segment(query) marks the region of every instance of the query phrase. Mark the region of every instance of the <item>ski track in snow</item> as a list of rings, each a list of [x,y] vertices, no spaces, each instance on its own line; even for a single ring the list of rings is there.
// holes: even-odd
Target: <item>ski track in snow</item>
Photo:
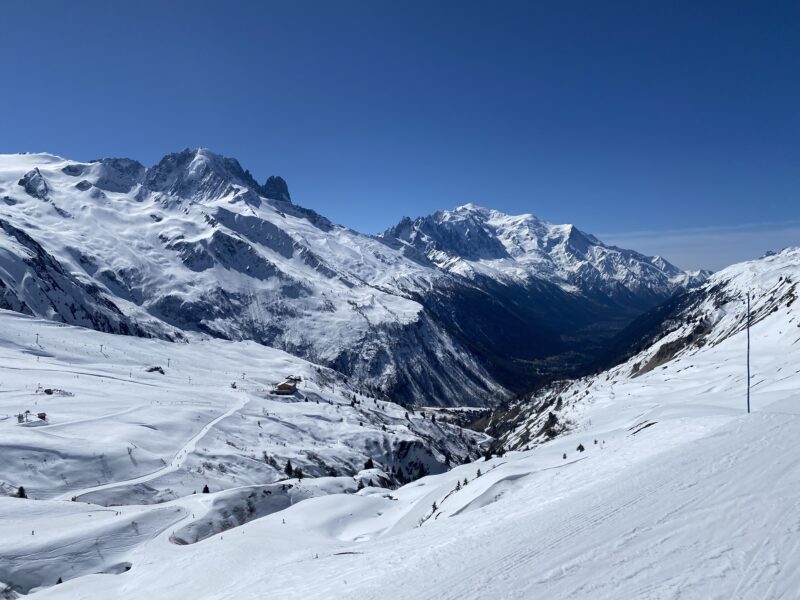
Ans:
[[[104,484],[66,493],[54,498],[56,500],[65,500],[75,497],[79,498],[84,495],[94,492],[148,482],[159,477],[175,471],[182,467],[188,457],[195,449],[197,444],[216,424],[232,415],[246,406],[249,400],[245,399],[233,404],[231,408],[208,423],[181,447],[167,466],[148,474],[131,479]]]

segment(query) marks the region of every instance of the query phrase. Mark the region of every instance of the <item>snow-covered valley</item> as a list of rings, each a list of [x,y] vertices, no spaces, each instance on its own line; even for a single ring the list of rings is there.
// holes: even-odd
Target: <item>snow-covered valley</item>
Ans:
[[[176,343],[104,334],[2,312],[0,382],[0,450],[4,459],[0,476],[9,495],[23,484],[30,499],[0,497],[0,581],[41,598],[345,598],[794,598],[800,583],[794,564],[800,557],[800,462],[800,315],[796,287],[800,277],[800,249],[722,270],[685,302],[664,335],[610,370],[539,393],[517,409],[500,441],[511,450],[476,460],[491,440],[389,403],[358,394],[333,373],[257,343],[204,340]],[[745,401],[745,296],[752,294],[751,360],[752,412],[747,415]],[[296,397],[274,397],[268,391],[287,374],[303,377]],[[287,459],[304,471],[304,479],[287,478],[282,469]],[[31,409],[33,422],[18,424],[14,414]],[[396,467],[410,482],[397,487]],[[419,464],[433,474],[416,480]],[[689,337],[701,321],[703,335]]]
[[[800,600],[800,2],[425,2],[48,0],[1,3],[2,71],[0,158],[0,600]]]

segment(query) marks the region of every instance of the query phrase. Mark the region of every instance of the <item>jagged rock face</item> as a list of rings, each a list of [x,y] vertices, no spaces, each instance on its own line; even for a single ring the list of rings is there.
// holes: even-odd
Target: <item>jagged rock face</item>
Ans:
[[[201,149],[170,154],[150,169],[130,159],[103,159],[83,164],[49,155],[0,156],[0,216],[6,224],[5,237],[0,239],[2,307],[113,332],[166,337],[205,335],[268,344],[338,370],[398,400],[423,404],[493,404],[546,378],[565,373],[565,364],[582,364],[594,357],[599,342],[643,310],[681,286],[681,282],[663,283],[671,264],[609,247],[572,228],[551,226],[532,217],[512,217],[473,207],[402,223],[380,238],[360,235],[292,202],[285,180],[271,176],[262,187],[237,161]],[[563,274],[570,269],[580,274],[583,289]],[[627,279],[611,284],[625,266]]]
[[[279,176],[270,176],[265,183],[262,189],[265,197],[270,199],[279,200],[290,202],[291,200],[287,184],[284,179]]]
[[[18,184],[23,187],[23,188],[28,195],[41,200],[46,200],[49,190],[49,188],[44,178],[38,168],[34,168],[33,170],[29,171],[19,180]]]
[[[156,166],[147,170],[144,181],[144,186],[147,191],[158,192],[171,196],[198,201],[212,199],[231,194],[235,190],[234,186],[250,189],[257,189],[258,185],[247,170],[246,172],[235,159],[221,157],[204,149],[194,150],[187,149],[181,152],[165,156]]]

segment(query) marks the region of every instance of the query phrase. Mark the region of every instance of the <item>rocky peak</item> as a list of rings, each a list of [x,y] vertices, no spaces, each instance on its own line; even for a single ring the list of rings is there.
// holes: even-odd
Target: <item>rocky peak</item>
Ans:
[[[256,191],[260,188],[248,170],[242,168],[237,160],[221,156],[203,148],[187,149],[180,152],[167,155],[156,165],[147,170],[144,180],[144,185],[148,190],[196,200],[206,200],[218,198],[234,192],[234,185]]]
[[[49,192],[49,187],[45,179],[37,167],[32,170],[27,172],[17,183],[24,188],[25,192],[31,196],[45,201]]]
[[[270,176],[262,187],[261,190],[263,195],[268,199],[291,202],[291,199],[286,181],[281,176]]]

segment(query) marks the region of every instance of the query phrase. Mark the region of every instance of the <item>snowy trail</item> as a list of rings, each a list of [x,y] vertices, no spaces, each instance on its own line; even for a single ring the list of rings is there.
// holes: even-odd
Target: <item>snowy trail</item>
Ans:
[[[37,431],[44,431],[57,430],[61,428],[65,428],[69,426],[107,420],[138,411],[150,405],[148,403],[144,403],[123,410],[96,416],[72,420],[64,422],[38,426]]]
[[[216,424],[232,415],[243,408],[249,401],[249,399],[243,399],[236,402],[231,408],[208,423],[196,434],[185,443],[175,454],[170,463],[162,468],[145,475],[131,479],[103,484],[65,493],[54,497],[53,500],[68,500],[74,497],[79,497],[89,493],[107,490],[147,482],[177,470],[183,465],[187,458],[195,449],[197,444]]]

